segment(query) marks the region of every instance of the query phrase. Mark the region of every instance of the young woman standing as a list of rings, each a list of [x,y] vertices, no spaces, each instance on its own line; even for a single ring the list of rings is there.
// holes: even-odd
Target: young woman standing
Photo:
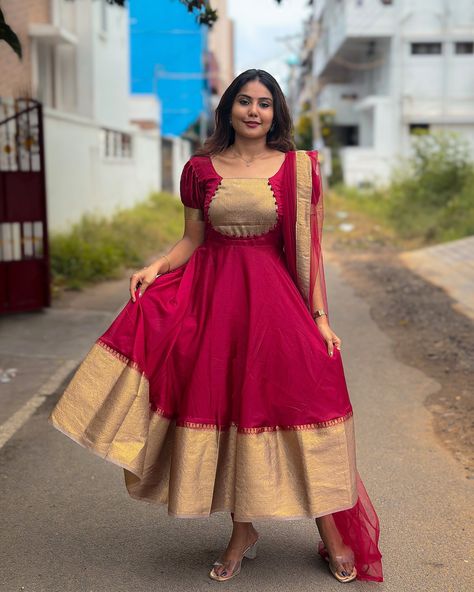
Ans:
[[[229,543],[212,567],[210,577],[220,582],[239,574],[243,557],[255,558],[258,536],[253,520],[314,518],[322,539],[317,551],[328,561],[331,572],[341,583],[357,579],[383,581],[379,547],[379,521],[356,468],[353,412],[345,380],[341,354],[341,340],[330,327],[322,253],[323,196],[317,151],[296,151],[291,137],[292,125],[285,98],[276,80],[264,70],[249,70],[239,75],[225,92],[216,110],[216,131],[186,164],[181,177],[181,199],[184,206],[185,228],[183,237],[168,253],[130,278],[130,300],[109,328],[96,341],[49,418],[52,424],[71,438],[124,469],[127,490],[133,498],[166,504],[169,514],[182,517],[203,517],[219,511],[230,512],[233,528]]]

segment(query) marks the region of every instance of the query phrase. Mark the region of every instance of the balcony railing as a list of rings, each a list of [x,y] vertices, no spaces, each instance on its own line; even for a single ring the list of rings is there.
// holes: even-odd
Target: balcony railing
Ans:
[[[323,0],[315,6],[315,16],[319,21],[319,38],[316,51],[316,64],[315,71],[318,75],[325,66],[346,42],[360,39],[366,41],[372,38],[390,37],[394,32],[395,22],[394,13],[395,7],[391,4],[385,4],[379,0]]]

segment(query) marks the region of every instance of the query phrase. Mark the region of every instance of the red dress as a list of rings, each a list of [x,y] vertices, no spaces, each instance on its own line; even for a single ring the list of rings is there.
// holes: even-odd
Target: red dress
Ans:
[[[287,519],[315,517],[356,508],[362,490],[356,467],[353,412],[346,384],[340,351],[335,347],[333,357],[328,356],[327,347],[285,264],[282,224],[285,198],[284,173],[288,157],[270,179],[220,178],[208,156],[190,158],[181,177],[181,197],[187,217],[205,220],[205,240],[184,264],[158,277],[135,303],[129,300],[109,328],[97,339],[51,415],[52,424],[74,440],[124,468],[127,491],[134,498],[167,505],[168,513],[180,517],[207,516],[216,511],[231,511],[238,522],[264,518]]]

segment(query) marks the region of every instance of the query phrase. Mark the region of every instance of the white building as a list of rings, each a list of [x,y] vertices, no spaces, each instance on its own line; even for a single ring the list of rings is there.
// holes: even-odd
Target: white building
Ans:
[[[159,125],[147,130],[129,122],[136,117],[137,105],[131,105],[129,91],[129,21],[128,10],[101,0],[6,0],[1,3],[8,23],[20,37],[24,55],[22,62],[4,42],[0,47],[0,97],[4,100],[27,96],[40,100],[44,106],[44,125],[48,220],[50,230],[66,230],[86,212],[109,215],[119,207],[129,207],[147,197],[150,192],[161,188],[161,158]],[[159,107],[155,101],[156,114]]]
[[[312,56],[312,74],[317,80],[317,110],[334,109],[336,130],[344,146],[341,152],[344,181],[353,186],[365,181],[383,182],[387,180],[392,166],[400,157],[410,155],[411,132],[417,127],[433,130],[454,130],[462,133],[474,147],[474,0],[318,0],[314,0],[312,20],[317,40]]]

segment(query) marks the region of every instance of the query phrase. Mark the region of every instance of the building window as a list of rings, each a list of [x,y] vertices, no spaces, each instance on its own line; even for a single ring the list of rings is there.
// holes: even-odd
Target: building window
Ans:
[[[422,123],[413,123],[409,125],[409,127],[410,135],[424,133],[428,133],[430,129],[430,124]]]
[[[107,0],[101,0],[100,3],[100,28],[103,33],[107,32],[108,25],[107,12],[108,8],[107,3],[108,5]]]
[[[416,55],[437,55],[441,54],[442,50],[442,44],[439,42],[416,42],[411,44],[411,54]]]
[[[473,54],[474,52],[474,42],[456,42],[455,45],[455,53],[460,55]]]
[[[56,86],[57,82],[56,77],[56,57],[55,48],[53,45],[38,43],[37,50],[38,78],[38,88],[37,92],[38,98],[44,105],[53,108],[57,107],[56,102]]]
[[[132,158],[133,154],[132,145],[132,138],[131,134],[103,128],[101,131],[101,141],[102,155],[106,158]]]
[[[335,140],[336,144],[343,146],[359,146],[359,131],[358,126],[346,125],[348,126],[340,125],[335,125],[332,129],[330,133],[331,137]]]

